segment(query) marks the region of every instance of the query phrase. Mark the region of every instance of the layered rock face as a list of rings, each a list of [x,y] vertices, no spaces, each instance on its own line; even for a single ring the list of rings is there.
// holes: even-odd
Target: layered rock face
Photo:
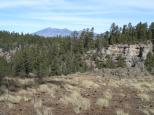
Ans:
[[[146,60],[147,54],[152,51],[152,44],[150,43],[146,44],[140,44],[130,45],[126,44],[120,45],[122,44],[116,45],[112,45],[107,48],[108,49],[103,48],[101,52],[101,53],[105,55],[109,55],[113,57],[113,59],[117,59],[115,58],[120,55],[124,58],[127,65],[129,67],[135,66],[138,63],[136,62],[140,62]]]
[[[143,65],[144,67],[144,61],[146,60],[148,52],[152,52],[153,46],[151,42],[149,42],[145,44],[136,44],[132,45],[124,44],[120,44],[110,45],[109,47],[103,48],[98,51],[96,50],[94,50],[87,52],[87,56],[86,54],[87,60],[89,56],[90,57],[94,56],[92,55],[97,55],[96,57],[98,61],[105,62],[108,55],[109,56],[112,58],[113,62],[116,62],[118,56],[122,56],[122,57],[124,60],[128,68],[129,67],[136,67],[138,66],[142,68]],[[90,62],[90,58],[89,59]]]

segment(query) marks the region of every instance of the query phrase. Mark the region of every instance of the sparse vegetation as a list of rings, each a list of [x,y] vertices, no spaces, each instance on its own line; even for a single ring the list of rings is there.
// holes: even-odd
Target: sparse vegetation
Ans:
[[[127,78],[122,78],[120,79],[116,77],[108,77],[110,76],[103,77],[92,74],[88,73],[84,74],[85,73],[79,73],[77,74],[73,74],[68,76],[52,77],[47,77],[41,80],[43,81],[37,83],[34,78],[9,78],[9,80],[17,81],[14,83],[18,84],[18,90],[15,91],[9,88],[4,87],[0,87],[0,89],[3,89],[4,91],[2,95],[0,95],[0,105],[2,108],[5,104],[7,110],[14,115],[11,110],[15,110],[21,113],[18,109],[20,104],[21,109],[25,108],[32,109],[31,113],[34,115],[38,114],[43,115],[48,114],[53,114],[57,115],[62,114],[69,114],[73,115],[80,114],[84,115],[87,111],[90,114],[102,113],[102,110],[108,114],[113,113],[119,115],[139,114],[143,113],[149,115],[153,114],[153,107],[151,107],[153,103],[153,96],[152,89],[154,86],[153,81],[153,77]],[[133,112],[134,106],[141,106]],[[27,111],[22,111],[23,115],[27,114]],[[2,85],[7,85],[6,83]],[[5,109],[2,110],[5,111]]]
[[[153,114],[154,114],[154,109],[149,109],[150,113]]]
[[[91,81],[87,80],[83,80],[82,82],[81,80],[81,86],[87,88],[97,88],[95,89],[99,88],[99,85]]]
[[[83,98],[80,93],[76,91],[72,91],[70,95],[68,96],[64,96],[63,99],[62,97],[60,101],[64,104],[69,105],[70,103],[73,107],[74,112],[75,110],[75,113],[79,113],[84,110],[86,110],[90,108],[90,104],[91,104],[89,99]]]
[[[124,112],[124,110],[120,109],[116,111],[116,115],[130,115],[128,113]]]
[[[110,100],[112,100],[112,95],[110,90],[109,89],[107,90],[103,93],[103,98],[101,98],[97,99],[96,104],[97,105],[101,107],[102,108],[104,108],[110,106]]]
[[[109,100],[104,98],[100,98],[96,101],[96,105],[100,106],[102,108],[108,107],[109,105]]]
[[[151,100],[149,95],[144,93],[142,93],[137,95],[139,96],[137,97],[141,98],[142,101],[149,102]]]

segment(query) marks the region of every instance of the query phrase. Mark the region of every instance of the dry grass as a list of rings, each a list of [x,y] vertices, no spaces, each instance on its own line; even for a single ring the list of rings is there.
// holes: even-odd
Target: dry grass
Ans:
[[[109,105],[110,101],[112,98],[111,89],[110,91],[109,89],[105,91],[103,95],[103,98],[101,98],[97,99],[96,104],[97,105],[102,108],[110,106]]]
[[[4,94],[0,96],[0,100],[2,103],[6,102],[8,109],[16,109],[18,103],[25,101],[26,107],[29,102],[30,106],[33,104],[35,111],[38,115],[52,115],[52,112],[59,113],[64,111],[62,110],[59,110],[59,107],[66,108],[68,107],[69,111],[64,110],[67,114],[73,115],[74,113],[79,114],[87,110],[89,113],[90,106],[95,106],[99,107],[96,113],[103,108],[107,108],[107,112],[112,112],[116,109],[111,105],[119,104],[119,100],[124,99],[124,101],[120,102],[123,106],[119,105],[116,107],[120,108],[114,113],[117,115],[130,115],[129,110],[134,110],[132,104],[130,100],[135,99],[135,106],[140,106],[139,110],[136,110],[135,112],[144,112],[141,114],[150,115],[154,115],[154,109],[149,106],[147,102],[151,102],[153,106],[152,100],[154,99],[153,94],[154,89],[154,85],[153,78],[148,78],[150,79],[144,78],[124,78],[118,79],[120,78],[105,77],[84,75],[73,75],[73,77],[55,77],[49,78],[47,77],[43,79],[43,83],[37,86],[28,84],[34,84],[33,79],[18,79],[20,84],[28,86],[26,89],[21,89],[15,92],[12,91],[8,96],[6,87],[3,86],[0,88],[4,90]],[[83,97],[80,93],[81,91],[84,96],[89,97],[87,98]],[[137,95],[141,99],[133,98]],[[113,97],[113,95],[116,96],[118,97]],[[67,113],[67,112],[71,112],[72,113]],[[130,111],[133,113],[134,111]],[[73,114],[72,110],[74,111]],[[60,96],[60,101],[59,99]]]
[[[21,90],[15,94],[21,96],[24,101],[28,101],[32,100],[33,94],[32,90]]]
[[[140,110],[146,115],[150,115],[149,111],[145,109]]]
[[[126,109],[132,109],[131,105],[129,103],[125,103],[124,106]]]
[[[146,115],[153,115],[154,113],[154,109],[141,109],[142,112]]]
[[[97,105],[102,108],[110,106],[109,105],[109,100],[105,98],[100,98],[96,101],[96,105]]]
[[[110,78],[108,83],[107,84],[107,85],[112,87],[117,88],[120,86],[120,81],[113,79]]]
[[[34,108],[42,108],[42,100],[40,99],[36,99],[34,102]]]
[[[149,88],[151,92],[154,92],[154,82],[152,82],[151,84],[150,82],[150,87]]]
[[[147,82],[140,82],[136,83],[132,83],[130,86],[131,86],[136,89],[140,92],[149,92],[150,90],[151,85]]]
[[[83,82],[82,80],[80,85],[85,88],[99,88],[99,85],[95,83],[92,81],[87,80],[83,80]]]
[[[35,110],[37,114],[38,115],[43,115],[42,106],[43,108],[42,101],[41,99],[35,99],[33,103]]]
[[[123,111],[125,110],[119,109],[116,111],[116,115],[130,115],[127,113]]]
[[[50,106],[50,108],[43,105],[42,99],[38,98],[35,97],[33,103],[34,108],[37,114],[38,115],[52,115],[52,109]]]
[[[112,91],[109,89],[108,89],[104,92],[103,97],[104,97],[109,100],[113,99],[112,98]]]
[[[139,95],[138,93],[138,97],[143,101],[148,102],[150,101],[150,96],[149,95],[144,93],[140,93]]]
[[[40,85],[38,89],[38,91],[42,93],[47,93],[51,91],[49,90],[51,90],[47,84],[42,84],[44,85]]]
[[[55,92],[58,88],[58,86],[50,84],[42,84],[44,85],[40,85],[38,89],[37,88],[38,92],[45,93],[49,94],[51,97],[55,98]]]
[[[0,96],[0,101],[4,101],[12,103],[19,103],[21,101],[22,97],[20,96],[16,96],[8,94],[9,95],[5,94]]]
[[[120,83],[122,86],[128,87],[134,89],[138,90],[136,91],[139,92],[143,92],[141,93],[146,92],[154,91],[154,83],[152,82],[150,84],[150,82],[143,79],[135,79],[137,78],[125,79],[125,78],[121,80]],[[150,80],[152,81],[154,80]]]
[[[43,115],[53,115],[52,112],[52,108],[46,107],[43,109]]]
[[[15,105],[9,102],[7,102],[7,105],[9,109],[12,109],[14,106]]]
[[[69,92],[76,91],[80,92],[81,88],[74,86],[73,86],[69,84],[65,84],[64,87],[66,91],[71,91]]]
[[[22,85],[31,85],[35,83],[35,80],[31,78],[22,79],[20,78],[16,78],[16,81]]]
[[[153,109],[149,109],[149,112],[152,114],[154,114],[154,107]]]
[[[21,91],[20,89],[17,93],[20,95],[33,95],[33,92],[29,92],[31,91],[21,89]]]
[[[154,92],[154,84],[151,88],[150,86],[150,91],[153,92]]]
[[[71,104],[73,107],[73,111],[74,109],[75,113],[79,113],[84,110],[86,110],[90,108],[90,100],[86,98],[83,98],[80,94],[80,93],[76,91],[72,91],[70,95],[68,96],[64,96],[64,97],[60,99],[60,103],[61,102],[66,105],[67,105]]]

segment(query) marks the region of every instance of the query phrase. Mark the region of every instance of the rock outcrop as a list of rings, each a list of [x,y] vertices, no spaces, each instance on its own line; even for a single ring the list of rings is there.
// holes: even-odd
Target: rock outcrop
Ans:
[[[20,48],[16,47],[16,48],[8,51],[4,51],[1,47],[0,50],[0,57],[4,57],[7,61],[8,62],[10,62],[11,58]]]
[[[128,68],[129,67],[133,67],[142,65],[141,66],[141,67],[145,64],[143,64],[145,60],[146,60],[148,52],[152,52],[152,44],[153,43],[149,42],[145,44],[136,44],[132,45],[124,44],[110,45],[109,47],[105,48],[105,47],[98,51],[96,50],[94,50],[87,52],[87,57],[92,57],[93,55],[97,55],[97,60],[101,61],[101,62],[105,61],[107,56],[113,57],[112,58],[113,62],[116,61],[116,60],[118,56],[122,56],[123,57],[125,62]],[[142,64],[138,64],[141,63],[142,63]]]

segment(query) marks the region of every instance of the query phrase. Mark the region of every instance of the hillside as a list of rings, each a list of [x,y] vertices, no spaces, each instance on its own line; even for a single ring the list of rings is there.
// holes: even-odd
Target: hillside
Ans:
[[[11,32],[4,31],[0,31],[0,114],[7,115],[96,115],[103,115],[101,114],[110,115],[154,115],[154,77],[153,79],[154,71],[154,46],[153,42],[154,36],[153,32],[154,23],[147,27],[145,23],[139,23],[135,26],[130,27],[128,26],[120,27],[114,23],[111,26],[110,31],[97,35],[95,39],[93,39],[95,35],[94,28],[89,29],[85,29],[79,34],[75,32],[70,36],[45,37],[36,35]]]
[[[96,69],[109,68],[117,68],[121,67],[124,68],[128,67],[131,68],[138,66],[145,70],[148,69],[149,73],[154,73],[154,65],[153,61],[154,59],[152,39],[154,38],[152,29],[154,26],[153,22],[148,28],[146,23],[139,22],[136,26],[128,27],[132,24],[128,23],[129,26],[123,26],[123,29],[114,23],[111,25],[110,32],[108,31],[97,36],[93,39],[95,35],[94,28],[88,29],[88,28],[83,30],[80,35],[74,32],[72,36],[68,36],[62,37],[64,36],[45,38],[41,36],[26,34],[18,34],[20,33],[1,31],[0,34],[0,62],[1,60],[0,67],[3,68],[9,68],[7,69],[2,69],[1,72],[2,76],[6,75],[25,76],[30,76],[31,74],[38,77],[48,76],[55,75],[65,75],[73,73],[80,72],[92,71]]]
[[[0,3],[0,115],[154,115],[154,0],[68,0],[1,0]]]
[[[4,115],[103,115],[101,114],[110,115],[154,115],[154,101],[153,103],[154,97],[154,79],[152,76],[140,77],[141,76],[135,77],[128,77],[108,76],[103,76],[97,73],[88,73],[80,74],[82,73],[72,74],[67,76],[47,77],[39,80],[32,78],[6,78],[4,82],[11,81],[12,85],[10,84],[8,88],[4,83],[0,90],[4,92],[0,96],[0,112]]]

